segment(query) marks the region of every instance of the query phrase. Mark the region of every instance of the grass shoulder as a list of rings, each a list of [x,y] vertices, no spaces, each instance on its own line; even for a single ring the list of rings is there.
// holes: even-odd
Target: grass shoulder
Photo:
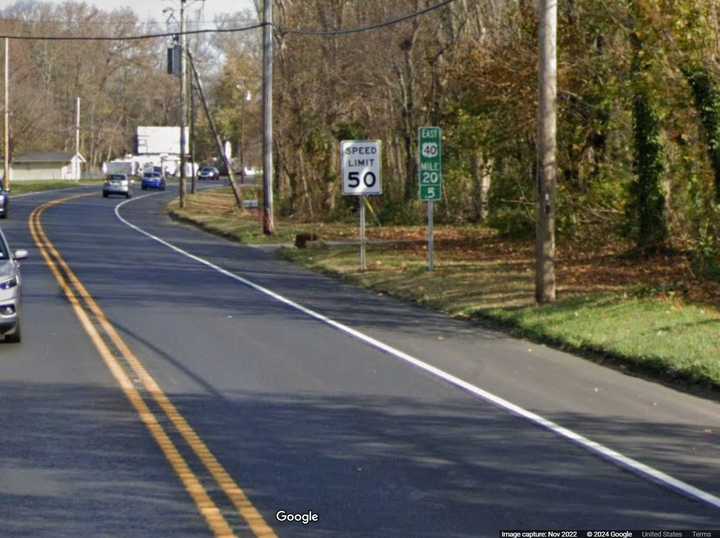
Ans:
[[[481,320],[509,330],[516,335],[571,351],[618,368],[701,391],[705,395],[716,395],[720,385],[720,312],[716,305],[689,301],[666,290],[658,293],[648,293],[645,287],[625,284],[614,290],[604,289],[600,282],[581,291],[573,286],[562,287],[558,303],[536,307],[533,297],[533,274],[530,266],[501,258],[470,262],[466,260],[451,259],[440,262],[435,272],[427,272],[424,257],[406,246],[373,245],[368,250],[369,271],[359,272],[357,247],[346,246],[340,247],[324,246],[305,249],[286,248],[280,252],[283,257],[302,265],[374,290],[436,309],[458,318]]]
[[[186,208],[180,208],[177,200],[172,201],[168,206],[170,216],[180,221],[192,224],[212,233],[246,244],[294,244],[296,235],[302,233],[317,233],[318,227],[324,236],[331,235],[335,237],[343,233],[344,226],[319,225],[303,223],[283,222],[272,236],[263,235],[261,215],[258,209],[247,209],[241,212],[237,207],[229,186],[186,196]],[[255,198],[255,192],[245,191],[246,199]]]
[[[352,241],[358,237],[355,223],[329,224],[278,222],[278,233],[270,239],[262,235],[259,216],[238,213],[229,190],[220,189],[189,197],[184,211],[171,204],[169,210],[175,217],[193,223],[209,231],[247,244],[278,243],[288,245],[279,251],[284,258],[304,266],[371,289],[444,312],[458,318],[483,320],[503,327],[517,335],[569,350],[620,368],[715,395],[720,387],[720,284],[695,280],[690,260],[680,255],[640,259],[626,256],[628,245],[618,244],[594,245],[560,244],[556,270],[560,284],[558,303],[536,307],[534,300],[533,242],[498,237],[493,231],[480,227],[438,227],[436,235],[437,261],[435,273],[427,272],[424,227],[369,227],[368,271],[359,272],[359,251]],[[291,246],[297,233],[315,233],[320,240],[301,250]]]
[[[101,180],[62,181],[46,180],[39,180],[35,181],[16,181],[11,184],[11,194],[16,195],[40,192],[51,190],[57,190],[89,185],[101,185],[103,181]]]

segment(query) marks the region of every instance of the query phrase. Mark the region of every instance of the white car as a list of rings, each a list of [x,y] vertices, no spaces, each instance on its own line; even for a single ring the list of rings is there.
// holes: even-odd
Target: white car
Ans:
[[[19,260],[27,259],[28,252],[20,249],[12,254],[5,238],[0,229],[0,335],[4,336],[4,342],[17,343],[21,341],[21,281]]]

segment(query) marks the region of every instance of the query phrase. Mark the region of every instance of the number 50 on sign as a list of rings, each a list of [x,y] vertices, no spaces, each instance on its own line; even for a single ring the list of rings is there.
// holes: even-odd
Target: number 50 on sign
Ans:
[[[341,142],[342,175],[344,195],[358,196],[377,195],[382,194],[381,173],[381,144],[379,140],[347,140]]]

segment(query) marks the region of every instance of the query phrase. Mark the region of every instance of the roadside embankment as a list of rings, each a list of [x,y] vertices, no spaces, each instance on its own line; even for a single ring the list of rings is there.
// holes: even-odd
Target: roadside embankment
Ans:
[[[308,243],[308,248],[284,247],[280,252],[286,259],[374,290],[430,307],[459,318],[478,319],[512,330],[514,334],[572,351],[629,371],[716,393],[720,387],[720,284],[694,278],[689,260],[682,254],[640,258],[628,257],[626,244],[594,245],[592,249],[576,244],[560,244],[557,265],[560,297],[554,305],[536,306],[534,301],[533,242],[503,238],[483,227],[439,227],[436,234],[436,272],[426,271],[425,229],[420,227],[369,227],[368,271],[359,271],[357,245],[347,244],[358,237],[355,224],[317,224],[278,222],[278,234],[271,238],[263,237],[258,217],[236,211],[230,193],[215,191],[190,197],[184,211],[171,204],[170,211],[175,217],[195,224],[206,230],[248,244],[277,243],[292,244],[297,234],[316,234],[320,240]]]
[[[52,190],[57,190],[89,185],[102,185],[102,180],[61,181],[47,180],[38,180],[36,181],[14,181],[11,185],[11,194],[16,195],[47,191]]]

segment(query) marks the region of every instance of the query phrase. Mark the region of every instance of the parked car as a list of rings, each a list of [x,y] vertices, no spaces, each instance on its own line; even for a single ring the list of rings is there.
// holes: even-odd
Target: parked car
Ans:
[[[107,198],[107,197],[112,194],[122,195],[129,199],[132,195],[131,190],[129,176],[125,174],[109,174],[107,177],[103,187],[103,197]]]
[[[217,168],[213,167],[201,167],[196,177],[200,180],[220,180],[220,174]]]
[[[158,172],[146,172],[143,176],[141,186],[142,190],[154,189],[163,190],[163,192],[166,188],[166,181],[162,174]]]
[[[5,342],[17,343],[21,341],[21,281],[19,261],[27,258],[28,252],[22,249],[12,253],[4,235],[0,229],[0,333],[4,338]]]
[[[8,217],[9,211],[9,192],[0,189],[0,218],[5,219]]]

